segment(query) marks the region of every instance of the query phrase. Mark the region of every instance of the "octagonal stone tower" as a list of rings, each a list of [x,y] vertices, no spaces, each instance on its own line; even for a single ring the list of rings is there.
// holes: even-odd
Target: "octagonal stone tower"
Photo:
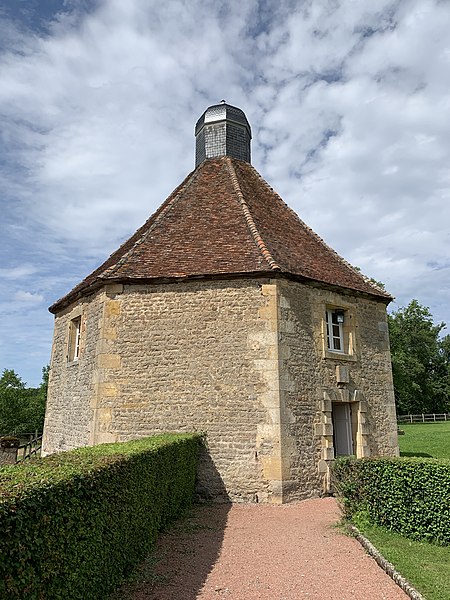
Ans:
[[[359,457],[398,454],[396,419],[386,309],[392,297],[343,260],[290,209],[250,163],[251,128],[242,110],[224,103],[207,108],[196,124],[196,168],[178,185],[157,211],[97,269],[49,308],[56,317],[42,455],[82,446],[128,440],[167,431],[203,431],[207,436],[207,448],[202,449],[199,461],[198,494],[209,499],[277,503],[316,496],[329,490],[329,467],[336,456],[354,454]]]

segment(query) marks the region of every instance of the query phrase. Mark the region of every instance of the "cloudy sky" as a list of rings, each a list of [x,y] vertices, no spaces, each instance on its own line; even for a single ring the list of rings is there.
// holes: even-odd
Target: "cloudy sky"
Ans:
[[[29,385],[37,385],[50,355],[53,319],[46,308],[69,290],[100,263],[150,215],[194,166],[194,127],[197,119],[208,106],[224,99],[244,110],[253,128],[253,164],[294,210],[340,254],[368,275],[384,282],[396,299],[394,310],[415,298],[430,308],[436,321],[450,322],[450,3],[446,0],[295,0],[157,0],[1,0],[0,11],[0,368],[14,368]]]

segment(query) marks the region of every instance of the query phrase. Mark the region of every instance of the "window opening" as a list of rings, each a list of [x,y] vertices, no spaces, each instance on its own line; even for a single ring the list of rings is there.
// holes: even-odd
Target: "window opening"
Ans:
[[[68,358],[69,362],[78,361],[80,353],[80,346],[81,324],[81,317],[77,317],[71,321],[70,325],[69,342],[69,351]]]
[[[328,350],[343,353],[344,351],[344,338],[343,334],[344,312],[341,310],[327,310],[326,313],[327,340]]]

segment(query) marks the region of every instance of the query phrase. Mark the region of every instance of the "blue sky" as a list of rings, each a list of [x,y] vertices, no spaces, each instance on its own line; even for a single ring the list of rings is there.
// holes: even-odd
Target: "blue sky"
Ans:
[[[352,0],[286,1],[193,1],[113,0],[104,1],[4,0],[0,7],[0,247],[0,368],[14,368],[29,385],[37,385],[50,356],[53,320],[46,307],[65,294],[139,227],[194,166],[194,126],[202,111],[223,98],[245,111],[253,130],[252,163],[295,211],[330,245],[364,273],[384,282],[396,299],[394,309],[416,298],[431,309],[436,321],[450,321],[450,3],[436,0],[375,0],[369,3]]]

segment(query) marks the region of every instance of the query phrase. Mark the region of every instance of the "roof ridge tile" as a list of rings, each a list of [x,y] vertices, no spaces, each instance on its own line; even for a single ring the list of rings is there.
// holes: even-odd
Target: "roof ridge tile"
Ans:
[[[388,298],[392,298],[392,296],[378,285],[374,284],[372,280],[357,269],[330,246],[310,227],[302,220],[299,216],[281,197],[270,185],[254,167],[250,162],[248,165],[258,178],[268,189],[287,209],[290,213],[308,233],[330,252],[344,265],[355,274],[360,277],[370,286],[379,293],[380,292]]]
[[[229,157],[226,157],[226,163],[230,176],[233,187],[245,217],[246,223],[253,238],[263,257],[269,265],[272,270],[277,271],[281,270],[281,268],[275,260],[266,245],[254,221],[241,189],[239,183],[232,161]]]

